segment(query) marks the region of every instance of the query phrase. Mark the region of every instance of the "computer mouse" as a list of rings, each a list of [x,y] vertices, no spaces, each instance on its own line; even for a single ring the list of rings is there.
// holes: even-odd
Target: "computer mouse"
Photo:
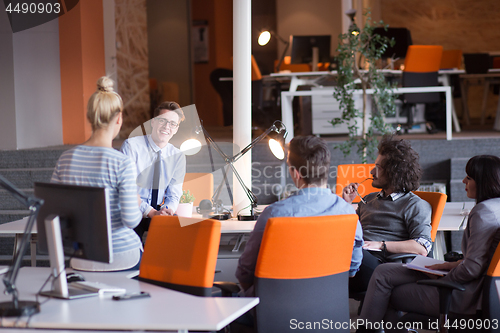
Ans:
[[[81,281],[85,281],[85,279],[81,274],[74,272],[69,272],[71,273],[67,273],[66,278],[67,276],[67,281],[68,283],[73,282]]]

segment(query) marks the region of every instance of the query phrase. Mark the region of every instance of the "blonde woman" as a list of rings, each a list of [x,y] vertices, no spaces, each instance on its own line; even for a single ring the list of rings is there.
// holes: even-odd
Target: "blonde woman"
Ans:
[[[59,159],[53,173],[51,181],[57,183],[109,188],[113,254],[113,262],[108,264],[78,259],[72,259],[70,265],[75,269],[91,271],[112,271],[130,269],[138,265],[142,246],[138,237],[133,230],[139,223],[142,217],[138,204],[135,167],[129,158],[112,147],[112,141],[121,129],[123,104],[121,97],[113,89],[113,81],[107,77],[101,77],[97,82],[97,90],[89,99],[87,107],[87,118],[92,127],[92,136],[84,143],[64,152]]]

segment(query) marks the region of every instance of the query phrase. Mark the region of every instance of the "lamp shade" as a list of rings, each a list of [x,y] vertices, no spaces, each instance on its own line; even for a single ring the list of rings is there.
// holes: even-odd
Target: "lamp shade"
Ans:
[[[258,40],[258,44],[261,46],[263,46],[267,44],[270,41],[271,37],[271,33],[268,31],[263,31],[259,36]]]
[[[280,160],[283,160],[285,156],[285,138],[287,133],[285,128],[284,127],[279,129],[268,134],[269,138],[269,147],[274,156]]]
[[[180,149],[185,155],[194,155],[198,153],[201,149],[201,144],[199,140],[193,138],[185,141],[181,144]]]

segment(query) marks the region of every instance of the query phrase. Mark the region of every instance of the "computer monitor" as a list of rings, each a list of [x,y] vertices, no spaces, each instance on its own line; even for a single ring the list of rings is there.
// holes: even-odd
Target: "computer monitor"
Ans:
[[[317,47],[319,52],[318,57],[318,62],[330,62],[330,55],[331,35],[305,36],[301,36],[293,35],[292,38],[291,61],[292,64],[309,63],[313,62],[313,47]]]
[[[43,295],[65,298],[75,298],[85,296],[80,290],[68,290],[64,268],[64,255],[74,258],[80,258],[107,263],[111,263],[113,258],[111,231],[111,223],[108,193],[106,188],[49,183],[43,183],[35,182],[34,187],[35,196],[44,200],[44,204],[41,208],[37,218],[38,242],[39,253],[49,253],[51,267],[55,278],[54,290]]]
[[[382,27],[378,27],[373,30],[373,34],[377,34],[384,37],[387,37],[389,40],[394,39],[395,43],[391,48],[390,44],[382,56],[382,58],[389,58],[393,57],[398,58],[405,58],[407,52],[408,46],[413,45],[410,31],[406,28],[393,28],[389,27],[387,30]]]

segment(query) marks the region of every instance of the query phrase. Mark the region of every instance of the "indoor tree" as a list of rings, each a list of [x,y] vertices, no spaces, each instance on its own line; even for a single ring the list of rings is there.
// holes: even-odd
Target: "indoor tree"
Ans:
[[[357,152],[363,163],[367,163],[367,157],[374,159],[375,151],[378,144],[376,134],[384,134],[390,131],[391,127],[384,122],[384,115],[394,115],[395,109],[393,86],[385,80],[383,73],[377,70],[376,64],[389,45],[393,46],[394,41],[373,33],[376,22],[371,22],[371,16],[368,10],[365,15],[367,21],[361,30],[354,22],[355,10],[347,13],[351,18],[352,22],[348,32],[339,36],[337,63],[337,85],[334,91],[334,98],[339,101],[342,114],[341,118],[334,118],[331,122],[334,126],[344,123],[348,125],[349,133],[349,139],[337,146],[346,157],[350,153],[353,147],[357,147]],[[362,110],[356,109],[353,94],[355,89],[362,89]],[[374,89],[371,115],[367,111],[367,89]],[[362,118],[361,137],[358,136],[357,120]],[[378,25],[385,26],[381,20]]]

